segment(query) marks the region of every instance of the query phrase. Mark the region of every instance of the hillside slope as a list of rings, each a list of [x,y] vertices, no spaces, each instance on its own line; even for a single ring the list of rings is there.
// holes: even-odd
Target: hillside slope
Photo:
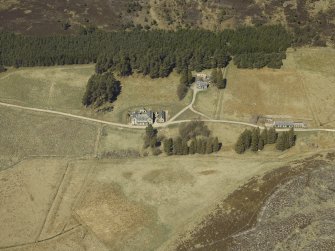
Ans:
[[[107,30],[132,29],[136,27],[142,29],[166,29],[173,30],[179,27],[205,28],[211,30],[221,30],[227,28],[232,28],[242,25],[256,25],[280,23],[295,31],[299,36],[298,44],[307,41],[317,45],[323,45],[327,42],[334,42],[335,20],[335,1],[329,0],[292,0],[288,1],[280,0],[196,0],[125,0],[121,1],[113,0],[91,0],[81,1],[77,0],[71,1],[61,0],[56,2],[36,0],[28,1],[16,0],[2,1],[0,3],[0,29],[32,34],[75,33],[82,26],[95,26]]]

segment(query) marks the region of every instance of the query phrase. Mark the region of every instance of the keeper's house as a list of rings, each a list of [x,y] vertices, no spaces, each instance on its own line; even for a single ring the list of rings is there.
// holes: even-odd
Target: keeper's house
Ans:
[[[129,115],[130,115],[130,120],[132,125],[147,126],[154,123],[154,113],[151,111],[147,111],[147,110],[143,108],[138,111],[131,112]]]

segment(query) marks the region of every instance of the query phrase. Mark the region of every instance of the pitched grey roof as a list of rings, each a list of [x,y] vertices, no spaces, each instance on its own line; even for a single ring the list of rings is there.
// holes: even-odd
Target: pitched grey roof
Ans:
[[[294,123],[293,122],[285,121],[275,121],[274,124],[274,126],[283,127],[293,127],[294,125]]]
[[[148,119],[152,119],[153,121],[153,113],[152,111],[148,111],[142,110],[140,111],[136,111],[131,113],[130,116],[134,118],[135,118],[138,123],[143,123],[148,121]]]
[[[160,111],[158,112],[157,113],[157,117],[160,118],[165,118],[166,114],[165,111]]]
[[[207,82],[198,80],[197,82],[196,80],[196,85],[199,86],[208,86],[208,83]]]

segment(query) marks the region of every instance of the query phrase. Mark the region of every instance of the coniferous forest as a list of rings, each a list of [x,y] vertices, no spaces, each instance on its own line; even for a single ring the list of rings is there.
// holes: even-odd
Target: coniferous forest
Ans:
[[[88,106],[93,104],[95,107],[99,107],[101,105],[106,102],[112,102],[116,99],[119,94],[121,90],[121,86],[119,81],[115,79],[112,72],[109,71],[102,74],[94,74],[89,80],[87,84],[85,93],[82,101],[83,105]]]
[[[166,31],[160,30],[127,32],[123,31],[115,32],[93,31],[70,36],[29,36],[0,32],[0,65],[19,67],[28,66],[46,66],[72,64],[96,63],[96,73],[100,74],[109,70],[115,71],[122,76],[126,76],[136,72],[148,75],[152,78],[167,77],[174,68],[179,72],[187,69],[199,71],[210,68],[219,67],[226,63],[227,56],[233,56],[236,64],[242,68],[258,68],[266,66],[279,69],[285,56],[286,49],[290,46],[292,39],[291,35],[281,26],[244,27],[233,30],[228,29],[221,32],[214,32],[203,30],[190,30]]]

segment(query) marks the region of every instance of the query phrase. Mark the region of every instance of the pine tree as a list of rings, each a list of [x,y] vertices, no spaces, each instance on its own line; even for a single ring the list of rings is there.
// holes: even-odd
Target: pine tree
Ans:
[[[214,84],[218,84],[217,83],[218,72],[216,68],[214,68],[211,73],[211,80]]]
[[[260,131],[258,127],[257,129],[253,129],[252,133],[251,148],[252,151],[257,152],[258,150],[258,146],[260,135]]]
[[[202,145],[202,139],[197,139],[197,142],[196,153],[201,154],[202,152],[202,147],[203,143]]]
[[[250,148],[251,144],[252,136],[252,132],[250,130],[246,129],[245,130],[242,134],[242,137],[244,141],[243,143],[244,145],[244,151]]]
[[[218,142],[218,137],[215,137],[213,143],[213,152],[218,152],[220,148],[219,141]]]
[[[190,144],[189,150],[189,154],[195,154],[196,152],[196,141],[194,140],[192,140]]]
[[[170,139],[165,139],[163,142],[164,152],[168,155],[172,155],[173,153],[173,142],[172,138],[168,138]]]
[[[260,136],[263,141],[263,142],[265,146],[268,142],[267,143],[268,139],[268,131],[266,127],[265,127],[263,131],[261,132],[261,136]]]
[[[177,88],[177,95],[180,101],[181,100],[186,96],[186,95],[188,91],[188,90],[187,86],[183,84],[179,84]]]
[[[158,141],[157,138],[157,130],[153,128],[154,127],[150,124],[146,127],[145,131],[146,129],[144,140],[144,148],[152,147],[152,148],[156,146]]]
[[[239,154],[240,154],[244,153],[246,149],[245,148],[245,142],[243,134],[241,134],[238,139],[235,145],[235,152]]]
[[[179,136],[175,141],[174,139],[173,152],[176,155],[182,155],[183,153],[182,144],[182,140]]]
[[[158,63],[154,63],[150,65],[149,72],[149,76],[152,78],[158,78],[159,76],[159,72],[160,68]]]
[[[225,77],[223,80],[223,84],[222,89],[225,89],[227,85],[227,80]]]
[[[291,147],[295,145],[295,137],[294,128],[291,128],[288,133],[288,139],[289,147]]]
[[[223,70],[219,69],[217,75],[217,84],[216,84],[219,89],[223,89],[224,87],[224,81],[222,71]]]
[[[146,133],[146,136],[149,138],[151,138],[156,134],[154,129],[152,125],[153,124],[149,124],[145,129]]]
[[[186,140],[182,140],[182,154],[184,155],[188,155],[189,153],[189,148]]]
[[[207,144],[207,140],[203,139],[202,142],[201,150],[201,154],[206,154]]]
[[[157,136],[155,134],[150,140],[150,147],[153,148],[157,146],[158,142]]]
[[[120,64],[119,62],[119,72],[121,76],[128,76],[132,74],[132,71],[130,63],[128,58],[124,57],[121,60]]]
[[[211,138],[207,138],[206,147],[206,154],[210,154],[213,153],[213,139]]]
[[[285,149],[289,149],[290,147],[289,136],[289,132],[283,132],[284,142]]]
[[[261,136],[260,138],[259,136],[258,148],[259,150],[263,150],[264,148],[264,141]]]
[[[267,142],[268,144],[272,144],[276,143],[277,137],[277,133],[275,129],[276,128],[271,127],[268,131],[268,138]]]
[[[189,70],[188,69],[187,76],[187,85],[190,86],[194,81],[194,79],[191,71]]]
[[[188,72],[189,71],[185,70],[181,72],[180,83],[181,84],[186,86],[187,84],[188,86]]]
[[[285,134],[283,133],[281,133],[278,138],[277,140],[276,147],[277,150],[284,151],[286,149],[285,146]]]

